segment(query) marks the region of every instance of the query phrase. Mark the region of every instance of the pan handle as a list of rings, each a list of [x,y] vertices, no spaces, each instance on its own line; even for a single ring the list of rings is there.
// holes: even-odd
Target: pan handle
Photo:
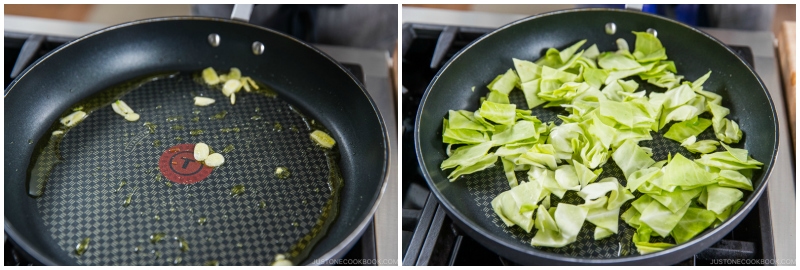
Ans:
[[[629,9],[633,10],[642,11],[644,6],[643,4],[625,4],[625,9]],[[235,12],[235,7],[234,10]]]
[[[249,22],[252,12],[254,5],[252,4],[235,4],[232,11],[231,18],[232,20],[236,20],[244,22]]]

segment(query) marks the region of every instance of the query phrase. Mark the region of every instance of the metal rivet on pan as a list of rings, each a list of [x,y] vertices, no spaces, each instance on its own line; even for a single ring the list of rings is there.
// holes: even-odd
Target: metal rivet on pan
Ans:
[[[649,28],[645,31],[648,33],[652,34],[652,35],[657,37],[657,33],[658,34],[656,30],[652,28]]]
[[[615,34],[616,30],[616,24],[612,22],[610,22],[605,25],[605,30],[606,34],[612,35]]]
[[[254,41],[252,45],[252,52],[256,55],[261,55],[264,51],[264,45],[260,42],[258,41]]]
[[[218,47],[220,43],[220,37],[218,34],[214,33],[213,33],[208,36],[208,41],[212,47]]]

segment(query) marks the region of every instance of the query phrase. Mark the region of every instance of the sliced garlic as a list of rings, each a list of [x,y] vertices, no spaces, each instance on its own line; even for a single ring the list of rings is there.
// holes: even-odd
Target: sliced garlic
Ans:
[[[205,82],[210,85],[215,85],[219,83],[220,83],[220,79],[216,72],[212,67],[208,67],[202,71],[202,76]]]
[[[231,105],[234,105],[235,103],[236,97],[234,92],[232,95],[231,93],[230,100]]]
[[[54,136],[63,135],[64,133],[64,132],[60,130],[55,130],[57,131],[52,132],[52,136]]]
[[[241,77],[241,72],[238,68],[232,67],[234,68],[231,68],[229,73],[227,75],[227,79],[230,80],[239,80]]]
[[[86,117],[87,115],[85,112],[81,111],[76,111],[60,120],[61,123],[66,126],[71,127],[76,125]]]
[[[241,79],[240,78],[240,83],[241,83],[243,88],[246,92],[250,92],[251,90],[249,83],[247,81],[246,77]]]
[[[258,86],[253,79],[249,77],[245,77],[248,83],[252,88],[258,90],[259,88]]]
[[[194,97],[194,105],[199,106],[207,106],[211,104],[215,103],[215,100],[211,98],[203,97]]]
[[[114,103],[116,103],[121,111],[125,114],[134,113],[134,112],[125,102],[121,100],[118,100]]]
[[[130,113],[124,116],[127,121],[133,122],[138,121],[140,117],[140,115],[136,113]]]
[[[115,102],[111,104],[111,106],[114,112],[124,117],[125,115],[125,113],[120,109],[119,105]]]
[[[322,147],[330,149],[334,146],[336,142],[331,136],[324,132],[319,130],[314,130],[310,135],[311,139],[316,142],[316,143]]]
[[[238,92],[241,87],[241,83],[237,80],[229,80],[227,81],[226,81],[223,87],[222,91],[225,96],[229,96],[233,93]]]
[[[111,104],[111,106],[114,112],[122,116],[128,121],[134,122],[139,120],[140,116],[140,115],[136,114],[125,102],[121,100],[117,100]]]
[[[219,153],[215,153],[207,156],[205,160],[205,164],[208,166],[213,167],[217,167],[223,164],[225,161],[224,157],[220,154]]]
[[[275,262],[272,263],[271,266],[293,266],[292,262],[286,259],[286,258],[283,254],[279,254],[275,256]]]
[[[195,145],[194,150],[194,157],[196,161],[204,161],[209,155],[209,147],[207,144],[203,143],[199,143]]]
[[[225,83],[228,79],[226,74],[221,74],[223,75],[219,75],[219,78],[220,82],[224,83],[224,81]]]

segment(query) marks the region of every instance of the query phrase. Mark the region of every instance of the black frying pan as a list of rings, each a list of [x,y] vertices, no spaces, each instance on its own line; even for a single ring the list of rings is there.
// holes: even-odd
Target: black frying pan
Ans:
[[[141,20],[100,30],[62,46],[36,62],[11,83],[5,94],[5,231],[30,257],[44,264],[170,264],[179,256],[183,265],[197,265],[214,259],[223,265],[270,264],[277,254],[288,254],[294,264],[323,264],[342,255],[353,245],[370,221],[386,183],[389,154],[386,130],[378,111],[361,83],[324,53],[291,37],[258,26],[227,20],[192,17]],[[150,82],[121,97],[143,117],[136,123],[125,122],[107,106],[96,111],[68,132],[58,147],[63,160],[53,170],[40,198],[28,196],[27,181],[34,152],[45,148],[55,123],[73,104],[113,91],[106,88],[168,72],[174,76]],[[230,143],[236,148],[225,154],[227,161],[203,181],[190,185],[168,185],[163,178],[156,182],[159,156],[172,145],[206,142],[219,152]],[[271,87],[280,98],[240,94],[234,107],[219,91],[210,90],[195,81],[194,74],[208,66],[226,74],[230,67],[238,67],[243,74]],[[333,151],[320,150],[308,138],[310,131],[300,114],[315,119],[314,128],[327,130],[338,143]],[[191,104],[192,95],[210,96],[218,101],[211,106],[198,109]],[[72,250],[85,237],[91,237],[89,249],[79,257]],[[282,180],[273,174],[277,166],[289,167],[291,177]],[[165,232],[167,240],[154,244],[148,243],[148,234]],[[191,249],[182,253],[172,236],[186,238]],[[238,183],[246,186],[244,195],[228,196],[229,189]],[[214,32],[220,36],[219,47],[210,46],[208,36]],[[264,44],[263,54],[253,54],[252,45],[256,40]],[[153,122],[159,127],[152,135],[142,123]],[[131,206],[122,207],[126,194],[134,194]],[[114,193],[122,178],[129,182],[120,192]],[[228,112],[223,120],[211,119],[223,110]],[[208,217],[204,226],[194,221],[199,217]],[[189,135],[195,129],[205,130],[204,134]],[[329,166],[328,162],[338,163],[338,169]],[[324,214],[335,218],[320,218]]]
[[[635,11],[604,9],[583,9],[548,13],[516,21],[480,38],[455,55],[439,72],[429,86],[421,102],[416,121],[415,144],[420,166],[432,190],[451,216],[469,235],[506,258],[525,264],[672,264],[698,253],[715,243],[734,228],[753,207],[766,186],[778,146],[778,126],[772,101],[763,83],[750,67],[730,50],[711,36],[681,23],[660,17]],[[712,76],[704,85],[704,89],[723,95],[723,105],[731,109],[729,118],[739,123],[744,135],[743,140],[733,146],[747,149],[752,157],[766,164],[753,175],[754,192],[746,193],[744,206],[719,227],[705,231],[690,241],[666,250],[640,256],[630,240],[634,230],[620,220],[620,234],[600,241],[593,241],[591,225],[585,224],[576,242],[562,248],[536,248],[529,245],[534,232],[527,234],[519,228],[506,228],[493,212],[490,203],[491,199],[508,188],[501,164],[451,183],[439,166],[446,157],[444,145],[441,140],[442,120],[450,110],[476,110],[481,96],[485,96],[488,90],[484,87],[497,75],[512,67],[511,57],[528,60],[538,59],[550,47],[562,49],[582,39],[588,39],[587,45],[596,44],[601,51],[616,50],[615,40],[624,37],[632,47],[635,39],[631,31],[644,31],[650,28],[655,29],[671,60],[675,61],[679,73],[691,82],[712,69]],[[698,157],[673,142],[654,133],[654,140],[640,143],[653,149],[655,160],[665,160],[668,153],[679,152],[685,156]],[[610,158],[600,178],[614,176],[624,182],[624,176]],[[532,112],[544,121],[554,121],[560,110],[537,108]],[[520,108],[526,108],[524,98],[518,90],[509,97]],[[616,23],[616,35],[605,34],[604,27],[609,22]],[[713,139],[713,135],[707,131],[698,138]],[[477,86],[474,92],[468,89]],[[629,203],[620,210],[625,211]]]

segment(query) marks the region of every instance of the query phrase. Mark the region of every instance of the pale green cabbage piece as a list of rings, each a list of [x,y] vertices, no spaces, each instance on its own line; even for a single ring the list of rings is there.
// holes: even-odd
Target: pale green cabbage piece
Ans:
[[[555,179],[555,172],[551,170],[538,167],[532,167],[528,174],[530,180],[540,182],[541,186],[557,197],[562,198],[567,190],[566,188],[561,186]]]
[[[492,204],[494,210],[508,226],[516,225],[522,228],[528,233],[533,227],[534,220],[532,218],[533,211],[525,212],[520,212],[520,207],[511,194],[511,191],[506,191],[493,199]],[[511,225],[505,221],[510,221]]]
[[[463,175],[472,173],[483,170],[489,168],[494,167],[498,157],[494,153],[490,153],[477,160],[474,164],[467,166],[459,166],[454,170],[452,171],[448,177],[451,182],[455,181],[459,177]]]
[[[628,102],[618,102],[616,101],[606,100],[600,102],[599,114],[612,120],[627,129],[642,128],[649,128],[654,121],[653,116],[650,114],[651,110],[649,103],[636,102],[636,100]]]
[[[604,196],[611,191],[617,189],[617,183],[611,182],[599,182],[593,183],[588,185],[584,188],[579,191],[578,195],[585,200],[593,200],[600,197]]]
[[[529,150],[529,151],[521,155],[517,160],[517,164],[525,164],[555,170],[557,166],[557,160],[555,156],[555,150],[553,146],[549,144],[534,144]]]
[[[516,160],[518,159],[521,154],[527,153],[531,145],[521,145],[517,146],[503,146],[496,149],[495,154],[516,164]]]
[[[678,186],[686,188],[693,188],[711,184],[717,182],[710,173],[702,168],[696,163],[682,156],[681,154],[677,153],[667,165],[663,168],[664,174],[662,181],[667,185],[674,186]]]
[[[651,253],[664,250],[672,247],[676,245],[668,243],[659,243],[639,242],[634,242],[635,245],[640,253],[644,255],[645,254]]]
[[[500,104],[510,104],[510,100],[507,94],[501,93],[502,92],[491,90],[485,99],[487,101],[488,101]]]
[[[663,192],[659,195],[649,195],[653,200],[657,201],[667,208],[672,212],[675,213],[688,204],[695,198],[699,196],[703,188],[696,188],[685,190],[678,188],[671,192]]]
[[[491,142],[484,142],[484,143],[473,145],[468,145],[460,147],[453,151],[452,155],[447,159],[443,161],[441,165],[441,169],[447,169],[452,168],[458,166],[469,166],[474,164],[484,156],[488,153],[489,149],[493,146]]]
[[[559,55],[562,62],[566,62],[570,59],[574,57],[573,56],[582,45],[586,43],[586,39],[579,41],[567,48],[560,52]]]
[[[677,224],[691,205],[687,204],[674,213],[657,201],[652,201],[641,213],[640,221],[643,223],[648,225],[654,232],[663,237],[667,237],[672,230]]]
[[[612,154],[612,158],[622,171],[627,180],[630,175],[639,170],[650,166],[656,162],[632,140],[627,140]]]
[[[515,87],[519,83],[520,79],[514,71],[513,69],[509,69],[507,72],[502,75],[498,76],[496,80],[491,83],[487,86],[490,90],[499,92],[503,94],[508,95]]]
[[[599,89],[601,88],[605,81],[608,76],[608,71],[601,69],[587,67],[583,69],[583,74],[582,74],[584,81],[592,87]]]
[[[623,213],[620,217],[620,218],[633,228],[637,228],[641,225],[639,218],[641,217],[641,213],[635,208],[631,207]]]
[[[507,226],[512,226],[516,225],[522,228],[528,232],[532,229],[534,225],[533,214],[537,207],[537,202],[543,198],[544,191],[538,182],[525,182],[507,191],[502,193],[492,200],[492,207],[495,212]]]
[[[620,212],[620,208],[607,209],[601,205],[600,207],[589,208],[587,214],[586,221],[590,222],[600,228],[606,229],[614,234],[618,233],[618,229]],[[595,240],[599,240],[596,234],[595,236]],[[604,237],[609,235],[600,235]]]
[[[643,184],[654,180],[663,176],[663,172],[657,167],[651,167],[653,166],[647,168],[643,168],[631,174],[627,179],[627,183],[626,188],[632,192],[636,190]]]
[[[547,102],[547,101],[542,99],[538,97],[541,80],[538,78],[531,81],[526,82],[522,83],[521,88],[523,92],[526,99],[526,102],[529,108],[534,108],[538,106]]]
[[[504,171],[508,181],[510,187],[513,188],[517,186],[518,186],[518,181],[516,177],[515,166],[513,162],[505,158],[501,158],[501,161],[503,165]]]
[[[742,133],[737,123],[724,117],[730,113],[729,108],[722,107],[721,105],[710,102],[706,105],[708,105],[709,110],[713,116],[712,119],[712,125],[714,129],[715,135],[720,141],[729,144],[738,142],[742,138]]]
[[[606,52],[600,54],[597,60],[598,65],[603,69],[608,70],[627,70],[639,68],[641,67],[641,64],[632,58],[625,57],[627,55],[610,52]]]
[[[449,114],[448,123],[450,129],[467,129],[479,131],[489,131],[490,129],[475,120],[474,113],[469,111],[463,110],[455,111],[450,109]]]
[[[450,144],[478,144],[484,142],[489,141],[489,136],[485,133],[479,131],[467,129],[449,129],[448,119],[444,119],[443,130],[443,142]]]
[[[673,124],[670,128],[664,135],[665,138],[668,138],[678,142],[682,142],[686,139],[692,136],[696,136],[703,132],[707,128],[711,125],[711,120],[706,119],[697,117],[688,120]]]
[[[751,191],[753,191],[753,187],[751,181],[746,177],[742,174],[737,171],[729,170],[721,170],[719,173],[719,180],[718,184],[723,187],[729,187],[741,189]]]
[[[611,209],[616,208],[620,208],[623,204],[629,200],[636,198],[632,193],[621,185],[615,177],[609,177],[599,181],[600,182],[611,182],[616,184],[616,189],[612,190],[609,196],[607,209]]]
[[[588,210],[578,206],[561,203],[555,207],[555,211],[553,215],[553,219],[558,227],[558,231],[552,230],[539,230],[532,240],[531,245],[536,246],[562,247],[576,240],[579,232],[588,214]]]
[[[717,141],[711,140],[706,140],[696,141],[696,136],[691,136],[682,141],[681,145],[691,152],[696,153],[700,153],[705,154],[710,153],[717,150],[717,146],[721,144]]]
[[[718,214],[722,213],[725,209],[729,207],[743,198],[743,192],[735,188],[724,187],[717,185],[709,185],[707,188],[707,192],[708,196],[706,205],[708,210],[710,210]]]
[[[514,65],[515,69],[517,73],[521,83],[532,81],[541,77],[542,66],[536,64],[532,62],[515,58],[512,58]]]
[[[593,182],[597,179],[599,175],[602,171],[602,169],[598,169],[598,172],[593,171],[581,163],[573,160],[572,164],[573,164],[576,174],[580,182],[581,189],[585,188],[587,185]]]
[[[581,189],[580,180],[579,180],[574,167],[571,165],[560,165],[555,171],[555,180],[563,189],[577,191]]]
[[[690,207],[675,227],[670,234],[675,240],[677,244],[681,244],[690,240],[695,236],[703,231],[711,225],[715,221],[716,217],[715,213],[701,208]]]
[[[667,59],[665,48],[661,44],[660,40],[653,35],[649,33],[645,32],[636,32],[632,32],[636,35],[635,48],[634,52],[632,53],[636,60],[642,63],[657,61]]]
[[[516,114],[515,110],[517,105],[511,104],[502,104],[496,103],[489,101],[484,101],[480,108],[480,115],[484,118],[498,124],[503,125],[507,125],[509,126],[514,124]]]
[[[558,226],[556,225],[555,221],[544,205],[539,205],[536,213],[535,224],[535,228],[540,231],[548,231],[559,232]]]
[[[521,142],[525,144],[538,142],[539,134],[536,121],[519,120],[514,125],[502,132],[494,134],[491,138],[493,144],[497,146]],[[537,124],[541,125],[541,121]]]
[[[764,164],[748,156],[747,161],[743,162],[737,158],[729,151],[723,151],[721,152],[716,152],[708,154],[702,155],[701,158],[697,159],[696,162],[703,165],[711,167],[715,167],[724,170],[731,170],[754,169],[758,169]]]

